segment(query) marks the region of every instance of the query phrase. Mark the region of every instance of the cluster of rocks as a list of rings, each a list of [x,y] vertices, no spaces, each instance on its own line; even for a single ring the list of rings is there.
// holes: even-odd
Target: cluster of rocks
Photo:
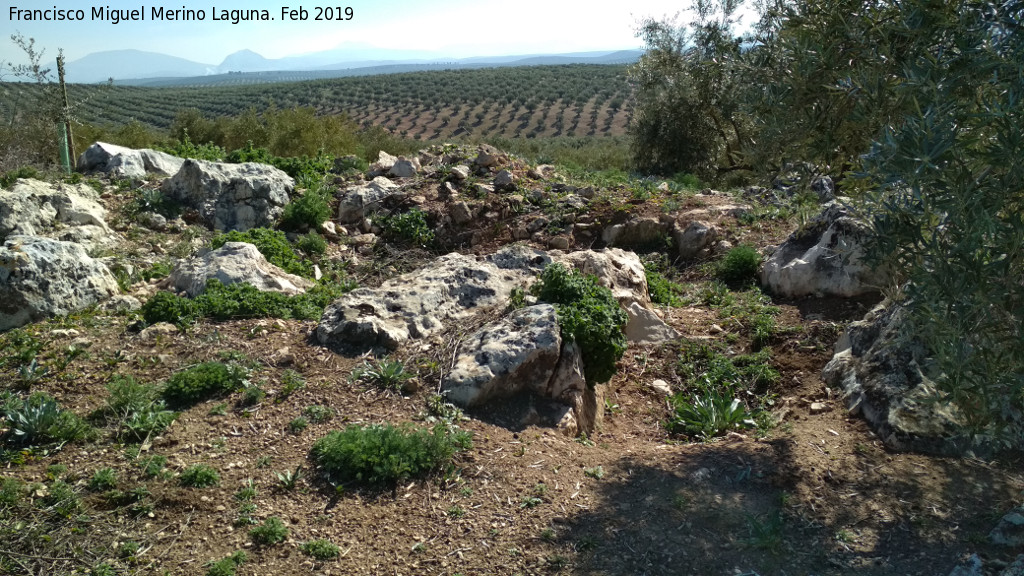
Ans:
[[[973,554],[961,561],[951,572],[949,576],[1024,576],[1024,554],[1019,553],[1024,547],[1024,506],[1018,506],[1003,516],[987,536],[986,543],[998,553],[1009,553],[1013,559],[1008,562],[992,559],[985,559],[977,554]]]
[[[469,408],[529,391],[567,407],[556,421],[567,432],[591,431],[600,417],[602,386],[585,386],[579,350],[573,345],[562,341],[551,305],[535,304],[501,317],[514,289],[528,287],[545,267],[556,261],[595,276],[631,314],[625,333],[635,342],[659,343],[679,336],[651,308],[643,266],[635,254],[616,249],[568,253],[542,251],[515,244],[484,258],[454,253],[441,257],[419,271],[390,279],[377,288],[361,288],[347,294],[327,308],[316,331],[317,339],[325,345],[356,351],[377,348],[393,350],[415,339],[431,345],[432,338],[450,327],[484,324],[461,344],[454,369],[441,384],[451,399]]]

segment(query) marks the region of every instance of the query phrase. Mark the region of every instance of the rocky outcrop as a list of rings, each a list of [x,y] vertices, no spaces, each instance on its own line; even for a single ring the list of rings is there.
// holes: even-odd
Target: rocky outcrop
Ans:
[[[852,297],[877,292],[886,280],[885,272],[870,267],[863,262],[863,244],[869,233],[867,225],[855,216],[845,204],[835,201],[826,205],[821,214],[801,229],[793,233],[764,263],[761,273],[761,283],[770,291],[783,297],[822,296]]]
[[[422,167],[419,158],[413,158],[399,157],[388,171],[389,176],[400,178],[410,178],[416,176],[420,171]]]
[[[517,310],[505,317],[482,328],[468,337],[461,345],[452,372],[445,377],[442,388],[448,399],[465,407],[474,407],[499,398],[505,398],[528,391],[555,398],[548,389],[561,356],[562,340],[554,306],[547,304],[540,304]]]
[[[167,280],[169,287],[178,292],[185,292],[191,297],[197,296],[205,290],[208,280],[216,279],[225,285],[240,283],[250,284],[262,291],[270,291],[293,295],[302,293],[313,285],[311,281],[289,273],[268,262],[254,245],[240,242],[227,242],[220,248],[178,263]]]
[[[512,289],[530,282],[551,260],[545,253],[514,245],[486,258],[472,257],[455,253],[440,257],[427,267],[389,280],[377,288],[361,288],[347,294],[326,309],[316,332],[318,340],[323,344],[348,348],[378,348],[394,349],[409,339],[427,338],[451,323],[467,320],[482,310],[506,304]]]
[[[684,227],[676,226],[673,232],[673,237],[677,250],[677,254],[680,258],[688,260],[696,258],[703,252],[713,246],[720,235],[718,229],[714,225],[700,221],[692,221]]]
[[[635,253],[616,248],[611,248],[599,251],[582,251],[563,254],[552,254],[552,259],[580,272],[596,276],[600,285],[610,289],[620,305],[627,309],[631,303],[635,302],[646,308],[650,307],[650,301],[644,266]]]
[[[112,232],[105,221],[107,211],[100,205],[98,193],[86,184],[71,185],[57,183],[53,184],[32,179],[20,179],[8,190],[0,190],[0,240],[12,235],[43,236],[65,241],[82,243],[88,247],[109,241]]]
[[[232,164],[216,163],[197,160],[186,160],[174,177],[164,181],[160,190],[169,197],[197,210],[204,224],[216,230],[236,230],[243,231],[257,227],[271,227],[282,214],[285,206],[289,203],[294,187],[294,180],[281,170],[271,166],[255,163]]]
[[[956,438],[959,420],[955,408],[943,402],[934,402],[935,388],[929,377],[929,362],[924,348],[914,337],[908,322],[906,309],[884,303],[876,307],[861,321],[852,323],[836,345],[835,354],[823,371],[822,378],[829,385],[840,388],[850,412],[864,417],[887,446],[893,449],[952,454],[963,450]]]
[[[105,265],[88,256],[84,247],[79,244],[32,236],[10,236],[0,250],[0,330],[5,330],[50,317],[70,314],[99,303],[119,293],[118,283]]]
[[[657,218],[651,217],[633,219],[621,224],[616,224],[606,227],[602,233],[602,240],[609,246],[643,246],[664,245],[668,236],[668,227]]]
[[[77,171],[84,173],[102,172],[110,176],[140,178],[150,174],[155,174],[161,176],[171,176],[179,171],[185,160],[166,153],[148,149],[132,149],[101,142],[96,142],[80,155],[77,165]]]
[[[368,183],[351,187],[341,193],[338,211],[338,221],[343,224],[347,224],[357,222],[374,210],[380,208],[383,202],[394,196],[402,193],[399,186],[390,180],[382,176],[378,176]]]

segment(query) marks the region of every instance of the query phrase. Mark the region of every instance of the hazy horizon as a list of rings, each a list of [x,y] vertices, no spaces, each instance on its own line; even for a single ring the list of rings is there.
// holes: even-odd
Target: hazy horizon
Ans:
[[[328,50],[348,44],[368,45],[380,49],[430,52],[433,56],[455,58],[636,49],[643,46],[634,33],[643,19],[671,17],[687,6],[665,0],[643,0],[632,3],[585,3],[577,0],[555,3],[536,0],[521,0],[513,11],[494,0],[446,0],[428,3],[397,0],[386,2],[354,2],[340,7],[353,7],[353,20],[313,22],[316,6],[328,6],[322,3],[252,0],[230,0],[209,4],[189,3],[189,9],[206,11],[205,21],[150,21],[152,8],[161,5],[115,0],[100,4],[76,4],[71,8],[84,10],[85,21],[44,22],[12,20],[13,10],[53,9],[54,5],[40,6],[36,4],[8,6],[0,15],[11,32],[35,39],[37,48],[46,50],[44,61],[54,58],[61,47],[69,63],[93,53],[129,49],[160,53],[212,65],[220,64],[229,54],[248,49],[270,60]],[[214,10],[266,9],[274,20],[265,22],[212,21]],[[124,21],[114,25],[108,20],[91,20],[93,8],[120,10],[144,8],[147,21]],[[24,62],[24,55],[10,40],[0,43],[0,61]],[[284,5],[296,11],[301,5],[308,13],[307,21],[281,20]]]

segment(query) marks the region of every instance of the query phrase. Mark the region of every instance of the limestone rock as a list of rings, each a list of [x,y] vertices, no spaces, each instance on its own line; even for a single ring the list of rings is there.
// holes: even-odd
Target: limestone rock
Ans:
[[[441,388],[449,400],[465,407],[473,407],[497,398],[506,398],[528,390],[540,393],[545,392],[558,364],[562,343],[555,308],[549,304],[541,304],[517,310],[505,317],[482,328],[468,337],[462,344],[453,369],[445,378]]]
[[[636,302],[648,309],[650,305],[645,268],[635,253],[616,248],[610,248],[597,251],[590,250],[557,255],[553,254],[552,258],[568,267],[597,277],[599,284],[610,289],[620,305],[627,309],[631,303]]]
[[[371,176],[380,176],[388,173],[394,166],[398,160],[398,158],[389,154],[381,149],[378,155],[378,160],[370,166],[369,172]]]
[[[192,298],[204,292],[208,280],[216,279],[225,285],[240,283],[249,283],[261,291],[270,291],[293,295],[302,293],[313,285],[311,281],[289,273],[268,262],[254,245],[240,242],[227,242],[220,248],[187,260],[179,262],[168,278],[169,285],[176,291],[184,291]]]
[[[161,190],[168,196],[198,210],[203,223],[216,230],[236,230],[243,231],[256,227],[271,227],[283,212],[284,206],[288,204],[294,188],[294,180],[276,167],[255,163],[229,164],[187,159],[175,176],[162,182]]]
[[[87,185],[52,184],[32,179],[20,179],[8,190],[0,190],[0,240],[12,235],[44,236],[66,241],[84,243],[87,247],[116,241],[111,230],[105,221],[106,212],[99,202],[99,194]]]
[[[703,250],[713,245],[718,238],[719,232],[715,226],[701,221],[692,221],[684,228],[676,227],[673,234],[679,257],[685,259],[693,259]]]
[[[473,213],[469,206],[466,202],[458,202],[452,205],[451,212],[452,221],[457,225],[461,226],[472,222],[473,218]]]
[[[513,173],[508,170],[502,170],[494,177],[493,184],[495,190],[514,190],[516,186],[516,179]]]
[[[150,174],[156,174],[162,176],[171,176],[179,171],[185,160],[166,153],[148,149],[133,149],[101,142],[96,142],[82,153],[77,162],[77,171],[84,173],[102,172],[111,176],[140,178]]]
[[[427,337],[441,330],[446,324],[467,320],[483,310],[505,305],[512,289],[532,281],[551,260],[546,254],[520,246],[511,246],[485,259],[453,253],[440,257],[427,267],[386,281],[379,288],[361,288],[348,293],[327,308],[316,331],[318,340],[323,344],[362,349],[379,347],[394,349],[407,340]]]
[[[674,340],[680,337],[679,332],[669,326],[650,309],[643,306],[637,302],[632,302],[626,309],[628,321],[624,331],[628,341],[644,345],[655,345]]]
[[[507,156],[492,146],[484,144],[479,147],[477,156],[474,162],[478,167],[485,168],[491,168],[507,162]]]
[[[836,200],[826,205],[821,214],[801,230],[795,232],[766,260],[761,272],[761,283],[773,293],[787,297],[798,297],[811,295],[851,297],[877,292],[887,279],[884,271],[869,268],[862,260],[863,252],[862,245],[869,232],[866,224],[853,216],[852,211]]]
[[[666,228],[657,218],[651,217],[633,219],[621,224],[613,225],[606,228],[602,234],[603,241],[610,246],[648,246],[664,242],[666,238]]]
[[[414,158],[410,159],[405,157],[399,157],[387,173],[392,177],[405,178],[410,178],[415,176],[421,171],[421,165],[418,158]]]
[[[1016,548],[1024,547],[1024,506],[1019,506],[1005,515],[999,522],[997,526],[991,531],[988,537],[989,542],[997,546]]]
[[[400,187],[390,180],[379,175],[366,185],[359,185],[351,187],[342,193],[338,210],[338,219],[340,223],[347,224],[359,221],[374,209],[379,208],[385,200],[400,193]]]
[[[84,247],[78,244],[32,236],[10,236],[0,250],[0,330],[5,330],[50,317],[72,313],[102,302],[120,293],[116,279],[103,264],[89,257]]]
[[[906,310],[900,306],[883,303],[868,313],[864,320],[851,324],[836,344],[834,356],[824,368],[822,378],[828,385],[842,388],[842,395],[850,412],[862,414],[887,446],[899,450],[912,450],[932,453],[955,454],[964,449],[954,439],[959,422],[956,410],[951,405],[929,402],[934,394],[934,386],[929,377],[929,361],[923,347],[912,335],[906,317]]]
[[[460,181],[466,180],[470,174],[470,170],[468,166],[462,165],[457,165],[452,167],[450,172],[452,177],[457,180]]]

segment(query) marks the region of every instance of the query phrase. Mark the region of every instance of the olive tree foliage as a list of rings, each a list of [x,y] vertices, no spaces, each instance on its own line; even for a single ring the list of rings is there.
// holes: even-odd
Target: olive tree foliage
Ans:
[[[886,262],[900,274],[897,281],[917,332],[935,360],[939,400],[955,402],[976,439],[996,439],[1009,444],[1024,445],[1024,31],[1024,1],[1005,2],[905,0],[885,28],[907,40],[915,57],[899,72],[891,94],[905,112],[886,127],[864,160],[862,177],[868,182],[865,204],[874,232],[868,254],[877,262]]]
[[[631,70],[631,80],[636,88],[636,104],[631,133],[635,167],[644,171],[666,173],[686,171],[707,177],[742,165],[742,150],[751,136],[742,110],[743,94],[746,89],[742,40],[735,31],[737,12],[742,0],[697,0],[694,9],[694,20],[687,25],[651,20],[644,21],[638,33],[646,45],[646,52]]]
[[[0,107],[3,112],[0,127],[0,172],[31,164],[48,164],[56,160],[57,146],[57,124],[64,114],[51,70],[43,65],[44,50],[37,48],[34,39],[27,39],[20,34],[13,34],[10,39],[24,54],[24,63],[0,62],[0,96],[12,91],[21,90],[24,83],[38,84],[43,89],[31,108],[18,109],[7,106]],[[10,103],[14,98],[3,99]]]

